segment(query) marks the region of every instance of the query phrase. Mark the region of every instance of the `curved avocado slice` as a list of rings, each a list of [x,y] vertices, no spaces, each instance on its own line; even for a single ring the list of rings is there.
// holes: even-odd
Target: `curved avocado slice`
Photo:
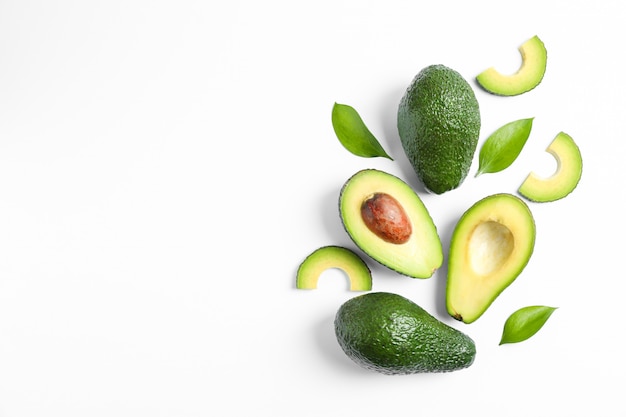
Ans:
[[[304,260],[299,267],[296,280],[296,287],[299,289],[316,289],[320,275],[326,270],[332,268],[340,269],[345,272],[350,281],[350,291],[368,291],[372,289],[372,278],[370,269],[358,255],[349,249],[338,246],[325,246],[317,249],[308,256]]]
[[[493,67],[489,68],[481,73],[476,77],[477,82],[487,91],[494,94],[505,96],[511,96],[518,95],[531,90],[537,86],[542,80],[546,70],[547,60],[547,51],[543,42],[536,35],[525,42],[518,48],[522,59],[522,63],[519,69],[515,74],[509,75],[502,74]]]
[[[571,137],[572,136],[560,131],[547,148],[546,151],[555,157],[557,164],[556,172],[551,176],[547,178],[543,178],[533,172],[528,175],[518,190],[521,195],[531,201],[540,202],[550,202],[563,198],[572,192],[577,186],[582,174],[582,159],[579,148]]]
[[[449,254],[448,275],[446,294],[446,304],[448,312],[451,316],[466,323],[471,323],[480,317],[492,303],[498,295],[516,279],[528,263],[534,248],[535,236],[535,223],[531,212],[526,204],[519,198],[510,194],[502,193],[486,197],[476,203],[463,214],[453,232]]]
[[[442,246],[437,230],[427,209],[419,197],[410,186],[396,176],[374,169],[366,169],[358,172],[345,183],[340,192],[339,205],[340,215],[345,229],[353,241],[367,254],[381,264],[401,274],[415,278],[429,278],[441,266],[443,258]]]

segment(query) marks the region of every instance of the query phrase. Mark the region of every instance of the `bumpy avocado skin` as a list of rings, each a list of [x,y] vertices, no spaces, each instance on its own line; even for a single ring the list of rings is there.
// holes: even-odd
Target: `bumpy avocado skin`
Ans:
[[[469,367],[473,363],[476,353],[475,343],[470,337],[436,319],[415,303],[397,294],[382,292],[374,292],[352,298],[344,303],[337,312],[334,323],[336,336],[341,347],[348,357],[362,367],[384,374],[391,375],[424,373],[449,372]]]
[[[479,104],[472,88],[458,72],[443,65],[431,65],[421,70],[410,84],[401,100],[398,111],[397,124],[400,138],[405,152],[418,177],[427,189],[436,194],[441,194],[456,188],[462,183],[469,171],[477,145],[481,123]]]

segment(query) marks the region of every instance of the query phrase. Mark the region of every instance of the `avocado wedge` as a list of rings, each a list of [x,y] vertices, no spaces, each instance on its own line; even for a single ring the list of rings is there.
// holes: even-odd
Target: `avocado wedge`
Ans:
[[[552,202],[563,198],[570,194],[577,186],[582,175],[582,158],[579,148],[570,135],[560,131],[547,148],[546,151],[555,157],[557,164],[556,172],[551,176],[547,178],[543,178],[534,172],[530,173],[518,189],[519,194],[531,201],[538,202]]]
[[[351,291],[368,291],[372,289],[372,278],[370,269],[364,261],[356,253],[349,249],[344,247],[331,245],[318,248],[305,258],[298,268],[296,280],[296,288],[301,289],[316,289],[321,274],[328,269],[334,268],[342,270],[348,277]]]
[[[534,36],[522,44],[519,48],[522,60],[521,66],[517,72],[510,75],[501,73],[493,67],[488,68],[477,76],[476,79],[479,85],[488,92],[498,95],[505,96],[515,96],[530,91],[539,85],[543,78],[546,70],[547,62],[547,51],[545,45],[538,36]]]

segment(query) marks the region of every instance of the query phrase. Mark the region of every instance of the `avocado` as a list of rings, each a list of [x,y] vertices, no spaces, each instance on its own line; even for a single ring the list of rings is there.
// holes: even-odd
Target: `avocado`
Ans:
[[[488,92],[498,95],[505,96],[512,96],[521,94],[530,91],[540,84],[545,74],[547,63],[547,51],[544,44],[537,36],[533,36],[522,44],[519,48],[522,60],[521,66],[517,72],[511,75],[502,74],[493,67],[488,68],[477,76],[476,79],[480,86]]]
[[[443,65],[431,65],[421,70],[412,81],[402,98],[398,109],[397,124],[400,139],[405,153],[414,170],[426,189],[436,194],[440,194],[458,187],[468,174],[476,148],[480,131],[481,121],[479,105],[472,88],[458,72]]]
[[[351,176],[341,188],[339,200],[340,217],[345,230],[358,247],[376,261],[401,274],[415,278],[430,278],[443,262],[442,245],[434,223],[427,209],[419,197],[409,185],[394,175],[375,169],[364,169]]]
[[[509,286],[519,275],[528,263],[534,248],[536,230],[533,216],[527,205],[519,198],[510,194],[502,193],[488,196],[475,203],[459,218],[452,235],[449,253],[446,295],[447,312],[456,319],[468,323],[474,322],[483,314],[501,292]]]
[[[556,172],[551,176],[547,178],[543,178],[533,172],[528,175],[518,190],[519,194],[531,201],[538,202],[549,202],[558,200],[570,194],[577,186],[582,174],[582,159],[580,151],[578,147],[570,135],[560,131],[547,148],[546,151],[555,157],[557,164]]]
[[[469,336],[435,318],[414,302],[400,295],[384,292],[373,292],[357,296],[347,301],[339,308],[334,321],[335,334],[339,344],[347,356],[363,368],[390,375],[422,373],[447,372],[467,368],[473,363],[476,353],[475,343]]]
[[[331,245],[318,248],[305,258],[298,268],[296,282],[296,288],[301,289],[316,289],[320,275],[326,270],[330,268],[336,268],[342,270],[349,278],[351,291],[368,291],[372,289],[372,278],[370,269],[364,261],[356,253],[349,249],[344,247]]]

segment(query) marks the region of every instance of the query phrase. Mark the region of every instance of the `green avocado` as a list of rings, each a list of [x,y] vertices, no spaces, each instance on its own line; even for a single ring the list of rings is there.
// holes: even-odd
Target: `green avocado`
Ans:
[[[398,109],[397,120],[398,131],[403,148],[418,177],[426,188],[437,195],[458,187],[466,177],[470,168],[477,145],[481,124],[479,105],[472,88],[458,72],[443,65],[433,65],[422,69],[412,81],[402,98]]]
[[[454,228],[449,251],[446,302],[448,313],[456,319],[468,323],[475,321],[483,314],[501,292],[505,289],[518,277],[529,261],[534,248],[536,230],[533,216],[527,205],[519,198],[510,194],[502,193],[488,196],[477,202],[462,215]]]
[[[479,74],[476,79],[480,86],[487,91],[494,94],[504,96],[512,96],[521,94],[530,91],[540,84],[545,74],[547,63],[547,51],[544,44],[537,36],[533,36],[522,44],[519,48],[522,60],[522,64],[517,72],[510,75],[501,73],[492,66]]]
[[[345,302],[336,313],[334,324],[336,337],[340,346],[347,356],[359,365],[367,369],[390,375],[455,371],[469,367],[474,361],[476,352],[475,343],[469,336],[438,320],[412,301],[397,294],[382,292],[374,292],[355,297]]]
[[[372,289],[372,278],[370,269],[364,261],[356,253],[349,249],[344,247],[331,245],[318,248],[305,258],[298,268],[296,280],[296,288],[301,289],[316,289],[320,275],[328,269],[333,268],[342,270],[349,278],[351,291],[367,291]]]
[[[556,172],[549,177],[545,178],[533,172],[528,175],[518,190],[519,194],[531,201],[538,202],[549,202],[558,200],[570,194],[577,186],[582,175],[582,159],[580,151],[578,147],[570,135],[560,131],[547,148],[546,151],[555,157],[557,164]]]
[[[340,216],[345,230],[358,247],[373,259],[398,273],[415,278],[430,278],[443,262],[442,245],[434,223],[427,209],[419,197],[409,185],[394,175],[375,169],[365,169],[358,172],[348,179],[340,191],[339,206]]]

